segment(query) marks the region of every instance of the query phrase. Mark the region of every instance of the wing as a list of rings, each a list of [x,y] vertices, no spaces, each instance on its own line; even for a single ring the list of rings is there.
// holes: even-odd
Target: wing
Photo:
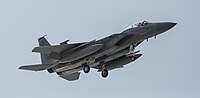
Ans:
[[[119,34],[114,34],[107,37],[101,39],[96,42],[102,44],[103,44],[107,47],[113,47],[111,46],[115,45],[121,40],[129,34],[123,33],[117,33]]]
[[[31,65],[21,66],[18,68],[24,70],[37,71],[41,71],[46,69],[50,67],[52,65],[48,64],[35,64],[37,65]]]
[[[32,52],[45,53],[54,53],[52,52],[56,53],[60,53],[66,50],[68,50],[78,46],[84,43],[76,43],[74,44],[64,44],[60,45],[46,46],[35,47],[32,51]]]
[[[114,45],[126,36],[127,35],[122,33],[120,34],[115,34],[108,37],[110,37],[110,41],[109,41],[105,44],[108,46]]]
[[[71,81],[78,80],[80,75],[80,72],[74,72],[76,73],[68,74],[60,75],[60,77],[69,81]]]

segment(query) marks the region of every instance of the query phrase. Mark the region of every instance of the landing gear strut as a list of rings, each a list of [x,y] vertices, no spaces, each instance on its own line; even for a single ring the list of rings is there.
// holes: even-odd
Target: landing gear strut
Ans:
[[[85,73],[89,73],[90,69],[90,66],[88,65],[83,65],[83,70]]]
[[[108,76],[108,70],[104,69],[103,69],[101,73],[102,77],[105,78]]]
[[[46,70],[50,73],[53,73],[54,72],[52,68]]]
[[[135,56],[132,56],[131,60],[134,61],[136,60]]]
[[[129,53],[125,54],[128,56],[131,56],[133,61],[135,60],[135,51],[134,53],[135,47],[137,45],[131,44],[129,49]]]
[[[132,57],[131,60],[134,61],[136,60],[135,54],[141,51],[135,51],[136,44],[131,44],[129,49],[129,53],[127,53],[127,56],[131,56]]]

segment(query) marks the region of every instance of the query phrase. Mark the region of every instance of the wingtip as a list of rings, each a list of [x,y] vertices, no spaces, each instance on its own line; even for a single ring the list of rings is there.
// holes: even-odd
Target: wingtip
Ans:
[[[21,66],[17,69],[22,70],[27,70],[23,67],[25,66]]]
[[[22,66],[21,66],[19,67],[17,68],[20,69],[21,69]]]
[[[24,66],[21,66],[17,69],[24,70]]]
[[[46,37],[48,35],[46,34],[41,37],[37,39],[40,40]]]
[[[35,52],[35,46],[32,50],[32,52]]]
[[[37,52],[38,54],[39,50],[37,50],[41,47],[34,47],[32,50],[32,52]]]

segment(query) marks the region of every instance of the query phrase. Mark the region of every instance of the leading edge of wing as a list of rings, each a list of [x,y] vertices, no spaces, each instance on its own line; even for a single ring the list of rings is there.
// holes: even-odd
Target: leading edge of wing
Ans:
[[[76,43],[74,44],[66,44],[60,45],[46,46],[35,47],[32,51],[32,52],[43,53],[50,53],[55,52],[56,53],[60,53],[66,50],[68,50],[75,47],[80,45],[84,43]]]
[[[30,65],[20,66],[19,69],[25,70],[36,71],[40,71],[45,70],[51,66],[53,65],[47,64],[36,64],[34,65]]]

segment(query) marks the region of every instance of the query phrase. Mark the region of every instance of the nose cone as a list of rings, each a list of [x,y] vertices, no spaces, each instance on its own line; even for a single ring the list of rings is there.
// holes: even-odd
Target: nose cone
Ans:
[[[164,26],[162,27],[168,30],[175,26],[177,23],[171,22],[167,22],[165,23],[161,23],[161,26]]]
[[[157,23],[157,31],[158,29],[160,33],[164,32],[170,29],[176,25],[178,23],[170,22],[165,22],[161,23]]]

